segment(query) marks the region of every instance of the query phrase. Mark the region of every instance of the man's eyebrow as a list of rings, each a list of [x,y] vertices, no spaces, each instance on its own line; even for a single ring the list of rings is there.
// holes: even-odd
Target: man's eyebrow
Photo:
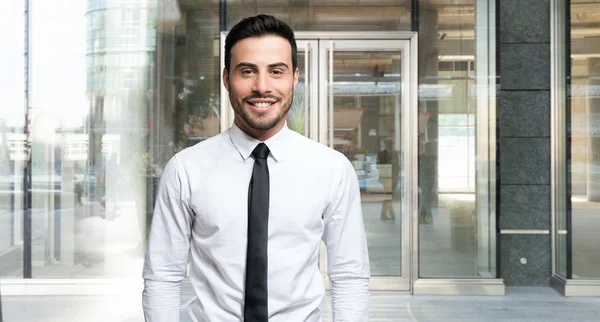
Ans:
[[[256,69],[258,65],[246,62],[241,62],[235,66],[235,69],[237,69],[245,67],[254,68]],[[268,67],[271,68],[282,67],[289,68],[289,67],[286,63],[282,62],[278,62],[278,63],[269,64]]]
[[[257,66],[257,65],[250,63],[246,62],[242,62],[238,64],[235,67],[235,69],[238,69],[244,67],[256,68]]]
[[[277,63],[269,64],[268,67],[270,68],[283,67],[288,68],[290,67],[286,64],[282,62]]]

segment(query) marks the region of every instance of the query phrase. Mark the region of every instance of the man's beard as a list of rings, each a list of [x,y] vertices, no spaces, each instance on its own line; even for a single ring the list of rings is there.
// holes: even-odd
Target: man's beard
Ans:
[[[284,118],[292,105],[294,92],[293,89],[287,102],[282,101],[281,97],[270,95],[262,96],[258,94],[254,94],[244,97],[241,101],[237,101],[234,96],[234,93],[230,92],[229,95],[230,101],[234,110],[250,128],[257,130],[264,131],[272,129],[276,125]],[[249,109],[244,109],[244,104],[251,99],[270,99],[275,100],[275,103],[281,104],[280,109],[274,117],[270,114],[274,113],[269,110],[269,113],[256,116],[252,114]],[[271,121],[267,118],[272,117]]]

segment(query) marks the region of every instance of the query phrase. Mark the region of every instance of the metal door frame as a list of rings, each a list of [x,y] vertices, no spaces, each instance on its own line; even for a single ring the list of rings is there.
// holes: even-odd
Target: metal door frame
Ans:
[[[411,261],[416,244],[411,240],[413,223],[416,214],[417,194],[412,195],[416,190],[416,147],[417,137],[413,135],[416,131],[417,74],[416,67],[416,33],[378,33],[348,33],[338,34],[328,33],[328,37],[320,38],[319,51],[319,142],[325,144],[333,142],[333,92],[332,88],[333,80],[333,52],[371,51],[384,52],[396,52],[401,55],[401,83],[400,110],[396,111],[398,121],[402,123],[402,132],[396,131],[396,143],[402,141],[403,151],[401,164],[402,182],[401,225],[402,231],[401,257],[402,276],[371,276],[369,290],[410,291],[412,283],[411,279],[415,263]],[[324,262],[326,257],[322,251],[321,257]],[[323,275],[326,276],[326,268],[322,267]]]

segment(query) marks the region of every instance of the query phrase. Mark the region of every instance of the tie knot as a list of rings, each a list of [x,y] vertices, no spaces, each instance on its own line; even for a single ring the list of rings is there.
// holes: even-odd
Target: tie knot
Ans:
[[[268,156],[270,151],[269,150],[269,149],[265,143],[259,143],[253,151],[252,154],[255,159],[267,159]]]

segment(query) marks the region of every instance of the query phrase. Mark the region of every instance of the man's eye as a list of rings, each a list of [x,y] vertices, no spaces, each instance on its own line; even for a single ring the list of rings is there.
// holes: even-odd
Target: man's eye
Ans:
[[[278,75],[284,74],[283,73],[283,71],[279,70],[273,70],[272,73]]]
[[[250,74],[254,73],[254,71],[250,69],[245,69],[247,70],[242,70],[242,74]]]

